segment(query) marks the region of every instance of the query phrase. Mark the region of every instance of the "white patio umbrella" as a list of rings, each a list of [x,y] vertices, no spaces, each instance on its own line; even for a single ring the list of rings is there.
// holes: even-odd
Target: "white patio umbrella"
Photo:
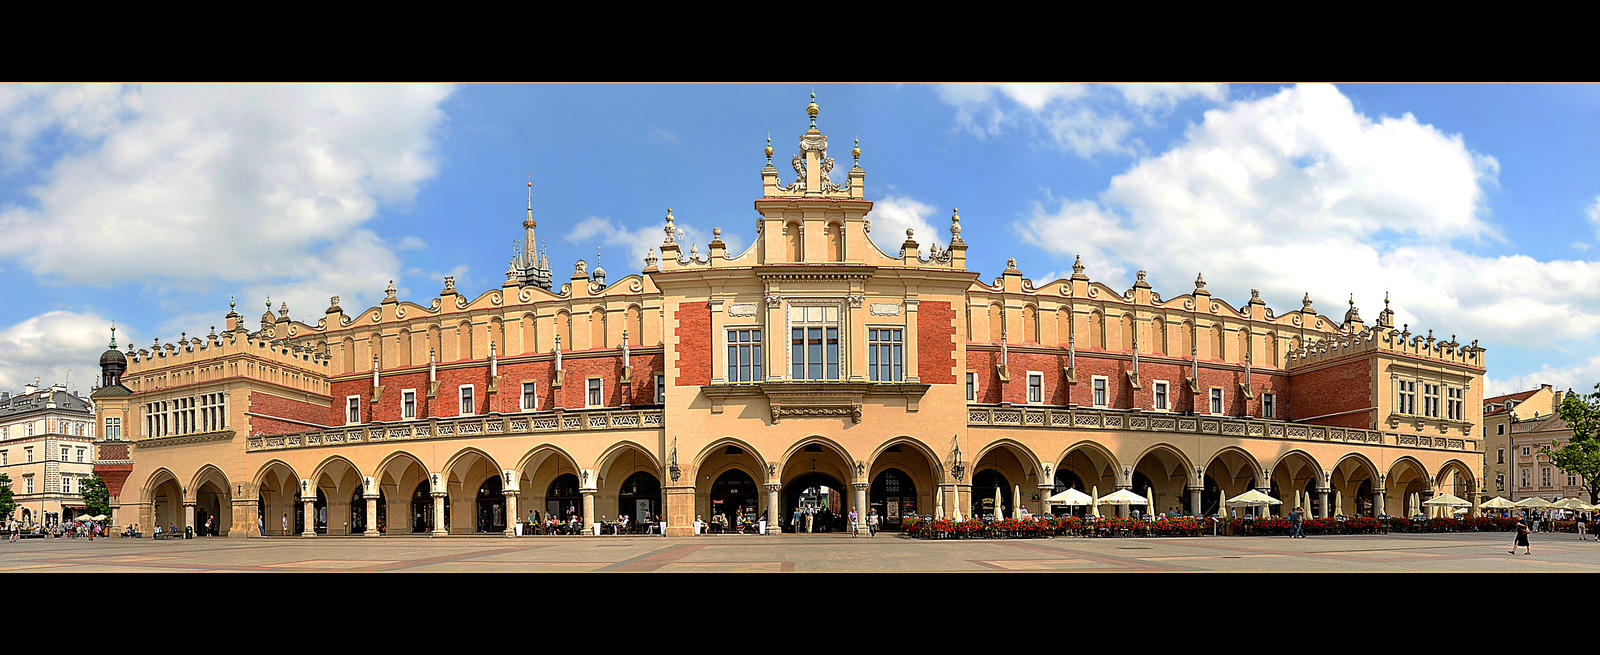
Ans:
[[[1090,507],[1093,515],[1098,519],[1101,515],[1098,508],[1100,504],[1098,493],[1097,485],[1092,487]]]
[[[98,521],[102,521],[107,519],[108,517],[102,514],[92,517],[93,520]]]
[[[1336,489],[1334,496],[1334,503],[1329,514],[1331,516],[1342,513],[1343,505],[1342,491],[1337,491]]]
[[[1576,498],[1566,498],[1555,502],[1550,505],[1551,508],[1579,511],[1582,511],[1588,506]]]
[[[1471,506],[1471,502],[1448,493],[1442,493],[1422,503],[1432,509],[1438,508],[1440,517],[1448,516],[1444,512],[1449,511],[1443,508],[1467,508]],[[1465,509],[1460,510],[1464,513]]]
[[[1487,509],[1507,509],[1517,507],[1517,504],[1502,497],[1497,497],[1482,503],[1479,508]]]
[[[1099,499],[1099,504],[1124,505],[1138,505],[1143,506],[1147,505],[1147,500],[1137,494],[1125,489],[1120,489],[1115,492]]]
[[[1251,489],[1227,501],[1227,505],[1232,505],[1248,507],[1264,508],[1270,505],[1279,505],[1283,502],[1270,496],[1255,489]]]
[[[1022,508],[1021,509],[1020,489],[1020,485],[1014,485],[1013,501],[1012,514],[1012,518],[1020,520]]]
[[[1046,505],[1047,509],[1051,506],[1055,505],[1074,506],[1087,506],[1095,501],[1089,495],[1075,489],[1070,488],[1062,492],[1053,495],[1046,499]]]
[[[1545,508],[1550,507],[1551,503],[1539,497],[1531,497],[1515,503],[1514,506],[1522,508]]]
[[[1153,514],[1157,511],[1157,506],[1154,500],[1153,488],[1147,485],[1146,502],[1146,507],[1149,513]]]
[[[993,516],[996,520],[1004,518],[1001,492],[999,486],[995,487],[994,497]]]

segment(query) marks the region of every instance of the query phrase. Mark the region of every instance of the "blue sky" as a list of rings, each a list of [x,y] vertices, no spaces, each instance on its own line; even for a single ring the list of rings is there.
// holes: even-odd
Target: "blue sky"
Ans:
[[[0,303],[0,388],[14,389],[36,376],[88,390],[110,321],[141,347],[220,326],[232,295],[252,325],[268,295],[311,323],[335,294],[350,314],[377,301],[391,278],[404,298],[427,302],[449,274],[472,296],[499,285],[525,210],[526,174],[534,174],[534,212],[558,280],[599,247],[611,278],[637,271],[670,206],[690,241],[704,245],[715,226],[735,248],[750,244],[767,134],[782,172],[804,128],[811,85],[64,85],[0,86],[0,267],[7,302]],[[1587,172],[1600,169],[1600,85],[816,85],[820,126],[845,167],[853,138],[860,138],[876,237],[893,251],[909,226],[923,243],[947,244],[950,208],[960,207],[971,267],[993,278],[1011,256],[1037,284],[1061,275],[1081,253],[1091,277],[1123,289],[1142,268],[1163,296],[1189,292],[1196,272],[1205,272],[1210,291],[1237,302],[1258,287],[1271,307],[1286,312],[1308,291],[1321,312],[1341,319],[1350,293],[1370,322],[1388,289],[1401,323],[1488,347],[1491,394],[1546,382],[1585,390],[1600,379],[1600,265],[1595,264],[1600,186]]]

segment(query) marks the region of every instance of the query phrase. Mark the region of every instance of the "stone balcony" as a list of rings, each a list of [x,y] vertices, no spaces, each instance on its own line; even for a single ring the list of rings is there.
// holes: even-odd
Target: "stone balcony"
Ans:
[[[605,409],[439,418],[383,423],[374,423],[278,435],[251,436],[246,444],[247,451],[251,452],[379,442],[460,438],[556,432],[573,432],[630,429],[658,429],[663,427],[663,411],[659,408],[645,409]]]
[[[1258,419],[1085,408],[999,407],[969,405],[968,426],[982,426],[1174,432],[1230,437],[1325,441],[1472,452],[1480,452],[1478,440],[1389,433],[1369,430],[1313,425]]]

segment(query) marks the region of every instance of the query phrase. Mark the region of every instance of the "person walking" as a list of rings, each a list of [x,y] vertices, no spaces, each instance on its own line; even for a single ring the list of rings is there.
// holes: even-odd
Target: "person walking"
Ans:
[[[859,532],[858,525],[858,512],[853,506],[848,512],[847,517],[851,534],[853,538],[858,536]]]
[[[1303,523],[1304,513],[1302,507],[1296,506],[1291,514],[1291,521],[1292,527],[1291,538],[1303,538]]]
[[[869,530],[869,537],[875,537],[879,523],[879,518],[874,509],[870,509],[867,518],[867,523]]]
[[[282,536],[289,536],[289,523],[287,518],[287,514],[282,514]]]
[[[1512,549],[1507,552],[1510,554],[1515,554],[1515,547],[1520,546],[1526,548],[1524,555],[1531,555],[1531,548],[1529,545],[1528,535],[1530,531],[1529,527],[1520,517],[1516,525],[1516,538]]]
[[[815,520],[815,512],[813,508],[808,508],[805,515],[804,521],[805,533],[811,534],[813,531]]]

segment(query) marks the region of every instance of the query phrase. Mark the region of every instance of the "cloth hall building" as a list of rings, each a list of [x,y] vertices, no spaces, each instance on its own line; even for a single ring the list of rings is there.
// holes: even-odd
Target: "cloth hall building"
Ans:
[[[789,516],[802,501],[875,509],[892,527],[908,513],[953,517],[1042,510],[1041,499],[1064,489],[1153,491],[1157,511],[1217,512],[1219,500],[1256,488],[1282,499],[1306,498],[1315,514],[1406,514],[1416,501],[1447,491],[1477,503],[1483,454],[1476,427],[1482,423],[1483,349],[1395,328],[1388,310],[1369,326],[1351,304],[1341,321],[1318,312],[1308,296],[1292,311],[1276,312],[1255,294],[1240,306],[1212,295],[1199,277],[1190,291],[1164,298],[1140,274],[1131,289],[1116,290],[1082,273],[1036,285],[1011,263],[992,280],[969,268],[959,213],[952,211],[947,246],[924,249],[910,230],[896,253],[875,246],[859,147],[842,183],[830,177],[833,165],[813,101],[789,181],[766,157],[752,246],[730,253],[717,230],[706,247],[681,243],[671,210],[641,273],[614,279],[578,260],[568,280],[554,280],[535,245],[531,194],[524,243],[501,286],[469,297],[447,277],[438,296],[417,302],[398,298],[392,283],[379,305],[347,313],[335,296],[320,317],[292,319],[285,305],[252,324],[230,310],[223,332],[103,355],[104,385],[93,395],[98,421],[121,425],[120,440],[102,441],[97,466],[112,490],[117,523],[194,525],[216,516],[228,537],[291,534],[510,534],[527,515],[665,516],[668,534],[691,535],[696,517],[729,514]]]

